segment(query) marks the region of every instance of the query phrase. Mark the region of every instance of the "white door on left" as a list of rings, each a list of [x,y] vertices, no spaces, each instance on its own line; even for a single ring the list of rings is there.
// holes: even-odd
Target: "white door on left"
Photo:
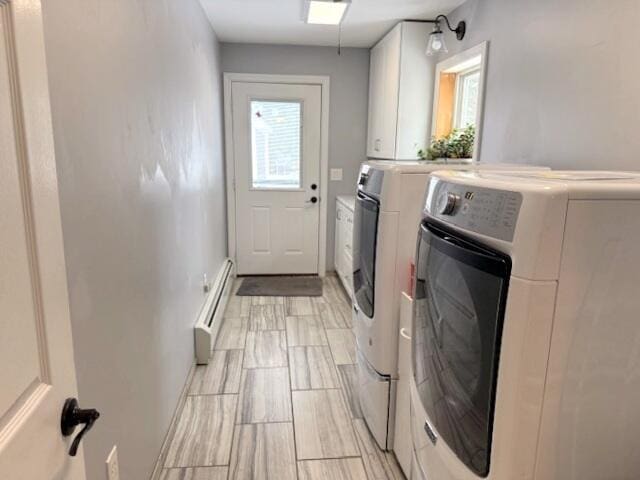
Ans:
[[[61,435],[61,412],[66,398],[76,396],[76,385],[54,154],[40,0],[0,0],[0,478],[9,480],[85,480],[82,450],[74,458],[67,454],[73,437]]]

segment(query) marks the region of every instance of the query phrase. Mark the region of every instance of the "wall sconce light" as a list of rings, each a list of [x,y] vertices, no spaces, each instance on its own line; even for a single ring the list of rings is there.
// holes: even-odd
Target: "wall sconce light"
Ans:
[[[461,20],[455,28],[452,28],[446,15],[439,15],[433,20],[425,20],[424,22],[434,24],[434,28],[430,35],[426,52],[426,55],[431,56],[441,52],[447,53],[448,51],[441,27],[441,19],[444,19],[447,27],[450,31],[455,32],[457,40],[461,40],[464,38],[466,31],[466,22]]]

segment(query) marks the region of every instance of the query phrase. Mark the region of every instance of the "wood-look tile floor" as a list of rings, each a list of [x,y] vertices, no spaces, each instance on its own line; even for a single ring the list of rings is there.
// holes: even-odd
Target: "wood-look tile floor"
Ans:
[[[356,390],[355,339],[352,331],[351,306],[336,276],[327,276],[324,281],[323,297],[231,297],[209,365],[196,367],[186,404],[169,445],[160,480],[282,479],[319,480],[400,480],[404,477],[392,454],[379,450],[363,421]]]

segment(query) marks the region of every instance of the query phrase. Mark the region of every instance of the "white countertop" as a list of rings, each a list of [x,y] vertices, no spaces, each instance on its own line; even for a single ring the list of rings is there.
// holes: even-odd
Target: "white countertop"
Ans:
[[[336,201],[340,202],[346,206],[349,210],[353,212],[355,209],[355,196],[351,195],[339,195],[336,197]]]

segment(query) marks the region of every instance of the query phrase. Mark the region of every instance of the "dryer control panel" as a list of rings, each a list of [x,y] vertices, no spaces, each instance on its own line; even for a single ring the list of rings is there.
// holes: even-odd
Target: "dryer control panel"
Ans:
[[[522,202],[522,195],[518,192],[468,186],[432,180],[429,186],[424,213],[430,216],[463,229],[502,240],[513,241],[516,223]]]

